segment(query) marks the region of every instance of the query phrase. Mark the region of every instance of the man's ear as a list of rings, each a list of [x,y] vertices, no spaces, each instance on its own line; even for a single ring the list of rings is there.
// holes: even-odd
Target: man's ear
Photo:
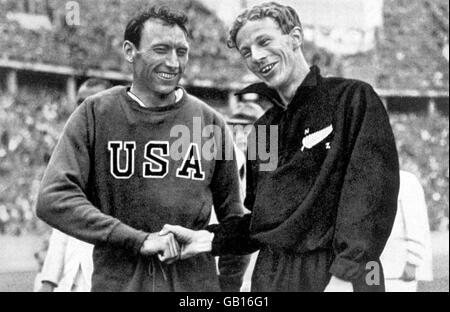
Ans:
[[[136,55],[136,49],[135,45],[131,42],[127,40],[125,40],[123,44],[123,51],[125,58],[129,63],[133,63]]]
[[[296,50],[300,48],[302,46],[303,42],[303,35],[302,31],[300,27],[296,26],[290,31],[289,36],[291,37],[293,44],[294,50]]]

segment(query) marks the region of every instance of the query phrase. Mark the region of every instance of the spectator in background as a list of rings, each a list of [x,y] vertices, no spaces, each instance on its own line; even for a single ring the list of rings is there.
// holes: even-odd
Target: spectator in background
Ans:
[[[432,264],[432,254],[431,241],[427,208],[425,200],[424,191],[417,177],[411,173],[404,171],[400,171],[400,187],[398,201],[398,209],[393,228],[381,258],[383,265],[386,282],[386,291],[391,292],[413,292],[417,291],[418,281],[430,281],[433,279]]]
[[[257,103],[246,102],[248,103],[239,103],[239,105],[232,116],[226,121],[231,128],[236,146],[236,157],[241,185],[241,195],[243,199],[245,198],[246,188],[246,164],[247,142],[247,137],[249,133],[246,130],[247,126],[251,125],[264,114],[264,110]],[[246,265],[236,266],[233,267],[240,267],[244,270],[239,273],[245,273],[251,258],[251,255],[237,256],[229,255],[220,257],[222,261],[239,262],[243,263]],[[245,279],[240,283],[242,284],[241,291],[246,292],[250,290],[250,284]]]
[[[6,233],[7,225],[10,219],[10,216],[7,207],[4,205],[0,205],[0,234],[4,234]]]
[[[234,126],[240,125],[244,128],[249,125],[251,125],[262,116],[265,112],[261,106],[256,103],[252,102],[248,102],[244,103],[239,103],[235,111],[228,121],[227,121],[229,125]],[[234,134],[236,145],[245,155],[247,150],[247,137],[249,133],[245,133],[240,131],[240,132]],[[239,127],[233,128],[238,129]]]
[[[93,268],[92,257],[93,245],[86,243],[61,232],[53,228],[48,244],[45,244],[46,253],[41,272],[36,276],[34,290],[41,292],[51,292],[55,291],[62,292],[88,292],[91,288],[91,279]],[[79,88],[77,94],[77,105],[81,103],[88,97],[110,88],[112,85],[109,81],[94,78],[90,78],[83,83]],[[39,262],[42,252],[42,250],[36,253]]]
[[[247,145],[246,141],[246,137],[248,133],[244,133],[245,126],[250,125],[260,117],[264,112],[260,106],[254,103],[247,105],[239,105],[234,115],[229,118],[227,122],[233,132],[235,147],[237,167],[239,172],[241,196],[243,201],[245,196],[246,158],[246,149]],[[222,269],[222,273],[219,277],[220,282],[222,291],[227,291],[236,292],[240,290],[241,284],[244,291],[249,289],[249,286],[243,280],[244,275],[250,261],[250,255],[237,256],[235,255],[224,255],[226,256],[216,257],[224,269]],[[217,224],[217,218],[213,209],[210,224]],[[224,279],[220,278],[222,276],[226,276]]]
[[[39,292],[89,292],[91,288],[91,278],[93,270],[92,255],[93,245],[86,243],[61,232],[53,228],[50,238],[49,246],[41,272],[37,275],[35,283],[35,290]]]
[[[246,103],[239,103],[234,113],[227,121],[233,132],[235,143],[237,147],[236,151],[236,155],[241,183],[241,193],[243,198],[245,198],[246,180],[246,166],[247,140],[250,128],[247,127],[252,124],[264,114],[264,110],[258,104],[251,102]]]
[[[90,78],[84,82],[79,88],[77,94],[77,106],[79,105],[88,97],[95,94],[110,88],[113,86],[109,81],[101,79],[95,78]]]

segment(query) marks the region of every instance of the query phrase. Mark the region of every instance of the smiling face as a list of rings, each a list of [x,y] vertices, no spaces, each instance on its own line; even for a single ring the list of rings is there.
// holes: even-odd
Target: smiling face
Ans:
[[[301,37],[290,34],[283,34],[277,23],[271,18],[268,17],[260,19],[247,21],[238,32],[236,38],[236,46],[250,71],[251,71],[270,87],[282,92],[287,89],[292,85],[297,83],[297,78],[296,69],[297,59],[296,50],[301,42]]]
[[[133,65],[134,71],[134,79],[136,83],[145,85],[147,90],[155,95],[167,95],[174,91],[178,84],[186,68],[188,60],[189,46],[186,35],[181,28],[176,25],[167,25],[162,21],[155,19],[150,19],[144,25],[141,36],[140,48],[133,47],[134,61]]]

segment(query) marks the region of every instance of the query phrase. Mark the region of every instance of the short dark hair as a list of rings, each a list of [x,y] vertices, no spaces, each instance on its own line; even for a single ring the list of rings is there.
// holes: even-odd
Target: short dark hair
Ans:
[[[254,6],[241,12],[234,22],[230,30],[227,44],[229,48],[236,48],[236,38],[237,34],[247,21],[251,21],[265,18],[266,17],[272,18],[278,25],[284,34],[289,34],[294,27],[299,27],[302,32],[302,26],[299,18],[296,12],[292,7],[279,4],[275,2],[269,2]]]
[[[182,12],[173,10],[166,6],[153,6],[148,8],[131,18],[126,27],[124,35],[124,39],[131,42],[139,49],[141,40],[141,36],[144,25],[148,20],[153,18],[158,19],[168,25],[172,26],[176,25],[180,27],[188,38],[189,34],[187,27],[188,21],[187,15]]]

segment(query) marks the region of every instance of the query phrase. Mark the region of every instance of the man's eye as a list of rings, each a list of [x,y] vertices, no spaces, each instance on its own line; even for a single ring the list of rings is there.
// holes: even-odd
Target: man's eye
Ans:
[[[155,52],[159,54],[162,54],[166,53],[167,50],[164,48],[155,48],[154,51]]]
[[[243,51],[242,50],[241,55],[243,58],[247,58],[251,56],[251,52],[249,51]]]
[[[270,42],[270,40],[268,39],[264,39],[266,40],[262,40],[260,44],[262,45],[260,46],[267,46]]]
[[[187,54],[187,50],[181,49],[182,50],[177,50],[177,55],[180,56],[185,56]]]

